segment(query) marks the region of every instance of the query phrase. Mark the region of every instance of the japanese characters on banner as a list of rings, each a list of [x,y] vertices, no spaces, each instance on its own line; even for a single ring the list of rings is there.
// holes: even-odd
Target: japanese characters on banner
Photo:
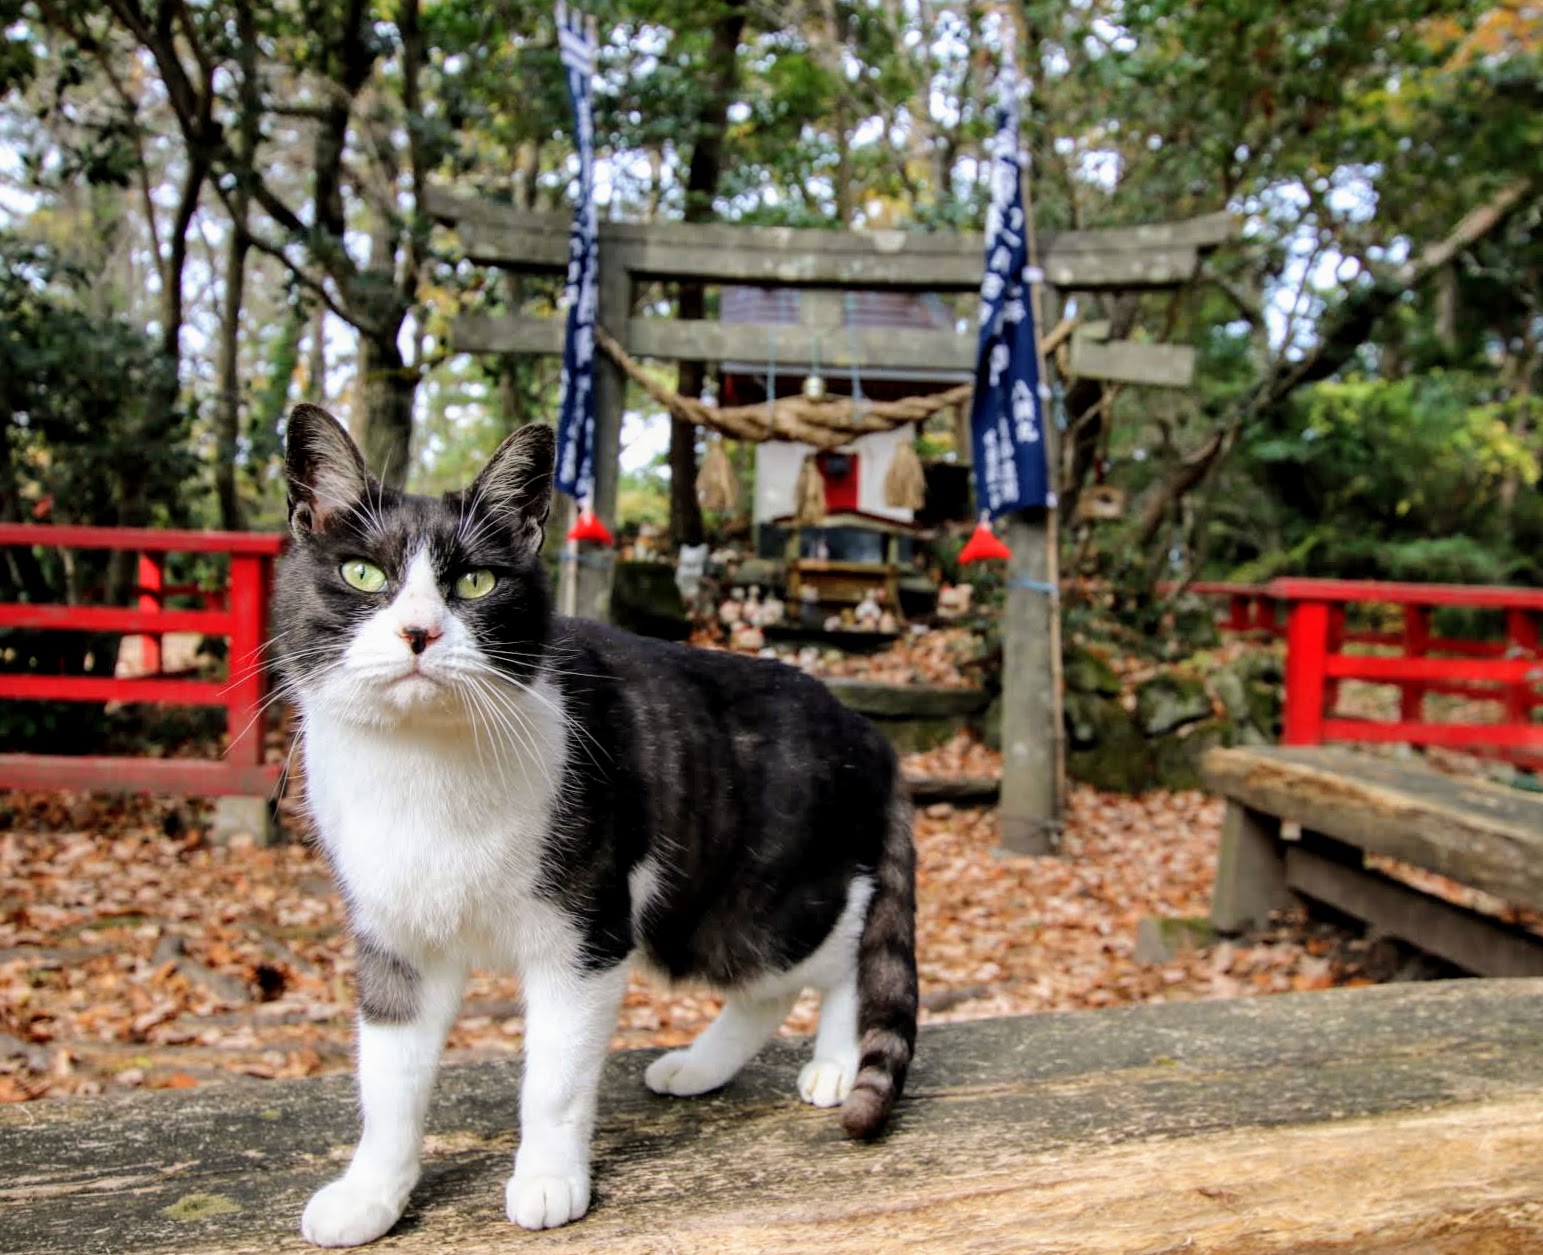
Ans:
[[[1018,78],[1010,62],[999,78],[998,128],[992,141],[991,199],[985,229],[985,270],[981,290],[980,335],[971,420],[978,506],[991,519],[1015,510],[1055,505],[1049,480],[1044,425],[1048,392],[1040,377],[1030,285],[1043,279],[1042,272],[1029,264],[1027,223],[1020,171]]]
[[[560,3],[556,11],[561,61],[565,69],[575,123],[575,144],[579,159],[579,193],[569,237],[569,257],[564,299],[567,310],[566,335],[560,379],[557,435],[556,486],[588,508],[593,504],[596,414],[594,361],[596,344],[594,330],[598,298],[598,230],[594,191],[593,70],[596,58],[596,40],[586,32],[584,18]]]

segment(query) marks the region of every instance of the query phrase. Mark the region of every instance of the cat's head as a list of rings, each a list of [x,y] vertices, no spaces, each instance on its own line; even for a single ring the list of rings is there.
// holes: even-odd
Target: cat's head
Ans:
[[[551,501],[554,440],[550,427],[532,423],[508,437],[468,488],[435,498],[385,488],[371,476],[348,432],[324,409],[303,404],[291,412],[285,438],[292,545],[276,581],[274,656],[287,685],[307,710],[362,724],[389,725],[408,719],[430,722],[489,720],[514,686],[529,683],[539,667],[550,627],[551,592],[538,554]]]

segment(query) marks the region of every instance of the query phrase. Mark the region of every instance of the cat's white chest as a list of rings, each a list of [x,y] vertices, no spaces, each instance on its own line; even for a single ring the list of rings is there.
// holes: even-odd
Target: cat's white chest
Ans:
[[[495,752],[451,730],[408,734],[307,719],[305,743],[307,790],[312,811],[347,898],[354,925],[405,957],[441,950],[459,950],[479,964],[518,964],[531,949],[549,947],[553,910],[534,895],[562,766],[562,737],[531,738],[540,755]]]

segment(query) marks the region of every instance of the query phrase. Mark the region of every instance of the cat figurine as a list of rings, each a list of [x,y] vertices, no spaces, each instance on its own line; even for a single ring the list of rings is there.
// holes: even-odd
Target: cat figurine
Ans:
[[[655,1094],[689,1096],[723,1087],[769,1040],[806,987],[822,997],[813,1057],[796,1079],[803,1100],[840,1110],[845,1131],[859,1140],[879,1134],[901,1092],[913,1051],[917,1008],[911,810],[893,751],[879,734],[813,679],[784,664],[635,637],[593,622],[555,617],[540,551],[551,499],[554,443],[550,427],[530,424],[507,438],[469,488],[437,497],[410,495],[376,483],[346,431],[322,408],[297,406],[288,420],[286,457],[292,542],[275,585],[273,647],[281,686],[299,712],[308,808],[344,899],[357,954],[357,1074],[363,1133],[347,1170],[308,1201],[300,1229],[317,1246],[369,1243],[395,1225],[419,1176],[424,1118],[440,1054],[472,966],[516,970],[526,1006],[519,1142],[504,1197],[509,1220],[530,1230],[559,1226],[584,1216],[591,1198],[590,1146],[602,1069],[633,960],[674,980],[701,982],[724,992],[723,1012],[690,1046],[655,1058],[642,1079]]]

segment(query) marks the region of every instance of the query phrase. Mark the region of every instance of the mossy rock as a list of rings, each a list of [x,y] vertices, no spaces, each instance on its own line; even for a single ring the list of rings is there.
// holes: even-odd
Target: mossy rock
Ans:
[[[1214,718],[1203,723],[1192,723],[1150,742],[1157,787],[1178,790],[1199,790],[1205,788],[1200,772],[1200,761],[1210,749],[1233,744],[1235,740],[1235,724],[1224,718]]]
[[[1177,671],[1169,671],[1147,680],[1138,687],[1136,719],[1142,731],[1149,736],[1158,737],[1184,725],[1208,718],[1212,713],[1212,701],[1200,677]]]
[[[1209,688],[1220,703],[1227,717],[1235,721],[1246,721],[1250,716],[1250,702],[1247,681],[1237,670],[1229,667],[1220,669],[1209,676]]]
[[[1153,762],[1151,750],[1136,723],[1117,701],[1083,694],[1076,717],[1080,721],[1075,733],[1068,720],[1068,735],[1082,740],[1081,748],[1074,744],[1067,754],[1067,771],[1072,778],[1100,789],[1136,794],[1153,784]]]
[[[671,640],[684,640],[690,635],[690,623],[678,588],[674,580],[674,567],[664,562],[616,562],[611,601],[612,621],[619,627],[644,635]]]
[[[968,719],[960,717],[901,719],[870,718],[870,722],[889,740],[899,754],[925,752],[945,744],[969,727]]]
[[[1073,645],[1063,650],[1063,676],[1064,686],[1068,693],[1073,692],[1095,694],[1106,697],[1117,697],[1121,690],[1119,678],[1107,662],[1103,658],[1086,647]]]
[[[1272,742],[1278,739],[1282,730],[1283,708],[1283,691],[1280,684],[1254,680],[1246,685],[1247,711],[1246,721]]]

